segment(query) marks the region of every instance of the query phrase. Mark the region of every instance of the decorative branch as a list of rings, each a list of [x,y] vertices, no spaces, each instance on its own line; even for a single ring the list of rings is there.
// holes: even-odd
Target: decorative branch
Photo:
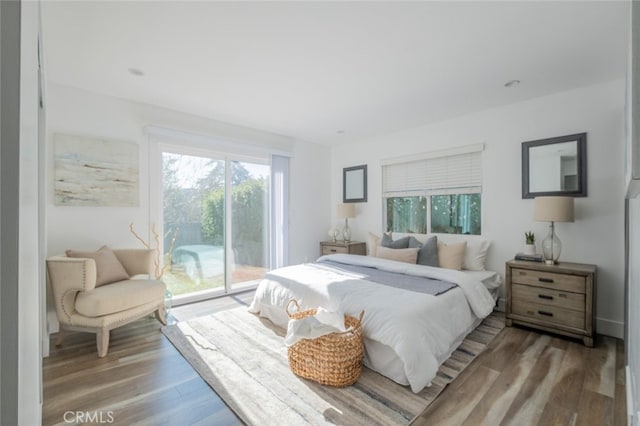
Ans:
[[[150,249],[150,248],[149,244],[144,241],[135,231],[133,227],[133,222],[132,224],[131,222],[129,227],[132,234],[142,243],[145,248]]]
[[[134,230],[133,223],[130,223],[129,229],[136,239],[140,241],[145,248],[156,251],[156,255],[154,261],[154,275],[157,280],[161,279],[167,267],[171,262],[173,250],[178,233],[178,228],[173,230],[173,234],[169,248],[169,257],[168,262],[161,267],[160,237],[156,229],[155,222],[152,226],[151,232],[155,241],[155,247],[152,248],[145,240],[140,237],[138,233]],[[170,229],[165,236],[169,235],[172,231]]]
[[[176,240],[179,232],[179,228],[176,228],[173,232],[173,233],[169,247],[169,252],[168,263],[165,263],[162,268],[160,272],[161,277],[163,275],[168,265],[172,263],[173,250],[175,245]],[[171,229],[165,234],[165,238],[171,233]]]

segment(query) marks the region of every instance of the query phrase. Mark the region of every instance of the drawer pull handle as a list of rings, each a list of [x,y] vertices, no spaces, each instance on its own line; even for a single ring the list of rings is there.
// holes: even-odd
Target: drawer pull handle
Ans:
[[[538,314],[546,316],[553,317],[553,313],[544,311],[540,311],[539,309]]]
[[[545,278],[541,277],[537,279],[539,280],[538,281],[546,283],[553,283],[554,281],[554,280],[550,278]]]
[[[542,294],[540,294],[539,293],[538,298],[548,300],[553,300],[553,296],[546,295]]]
[[[329,250],[333,253],[336,253],[338,251],[335,249],[331,249]]]

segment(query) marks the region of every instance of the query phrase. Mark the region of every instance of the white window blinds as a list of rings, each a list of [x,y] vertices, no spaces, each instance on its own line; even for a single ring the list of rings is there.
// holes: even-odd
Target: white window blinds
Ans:
[[[481,187],[482,182],[481,157],[481,149],[476,148],[471,152],[466,152],[447,155],[426,156],[421,159],[389,162],[388,164],[383,164],[382,176],[383,194],[417,191],[424,191],[451,190]]]

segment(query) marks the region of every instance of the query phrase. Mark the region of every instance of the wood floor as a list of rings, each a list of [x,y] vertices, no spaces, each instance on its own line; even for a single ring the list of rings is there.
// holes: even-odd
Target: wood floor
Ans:
[[[626,425],[623,341],[599,335],[594,348],[586,348],[580,342],[538,333],[524,328],[512,327],[504,330],[490,345],[436,400],[413,424],[422,425]],[[52,335],[52,354],[43,362],[44,401],[43,406],[43,425],[89,424],[141,425],[231,425],[242,424],[160,332],[160,324],[150,317],[112,331],[108,356],[97,359],[94,334],[69,333],[62,348],[55,348]],[[247,304],[253,298],[253,291],[233,296],[176,308],[172,312],[180,321]]]

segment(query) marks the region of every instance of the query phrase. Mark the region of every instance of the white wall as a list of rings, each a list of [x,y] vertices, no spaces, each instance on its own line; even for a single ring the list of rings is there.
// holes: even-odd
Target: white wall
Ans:
[[[366,241],[367,231],[382,233],[381,172],[380,160],[469,144],[484,143],[483,162],[483,235],[493,241],[487,268],[504,273],[504,263],[524,247],[524,231],[533,230],[539,242],[546,236],[548,224],[533,222],[533,200],[521,199],[521,142],[578,133],[587,132],[588,198],[576,198],[576,222],[557,224],[556,229],[563,243],[561,260],[596,264],[598,268],[597,307],[597,332],[622,337],[623,333],[624,263],[624,199],[623,142],[624,80],[556,94],[377,137],[332,149],[332,200],[330,214],[335,225],[339,224],[334,215],[334,205],[342,199],[342,167],[368,163],[368,202],[358,205],[359,216],[350,221],[354,239]]]
[[[293,152],[290,164],[290,262],[301,262],[318,256],[318,240],[324,236],[324,226],[313,225],[328,222],[329,214],[323,207],[329,203],[330,195],[328,190],[330,151],[328,147],[300,142],[284,137],[215,121],[145,104],[137,103],[49,83],[47,90],[48,165],[46,222],[47,232],[47,255],[61,254],[67,248],[96,249],[105,244],[115,247],[138,247],[140,243],[129,233],[129,223],[133,222],[140,234],[148,241],[150,224],[149,181],[149,143],[143,129],[147,125],[153,125],[220,137],[239,144],[249,142],[254,145]],[[140,146],[140,207],[80,207],[56,206],[53,202],[53,134],[57,132],[135,142]]]
[[[20,195],[19,252],[19,352],[20,356],[19,379],[19,404],[20,424],[38,424],[41,420],[42,398],[42,359],[41,336],[44,285],[41,270],[44,266],[41,257],[39,229],[39,144],[39,114],[44,113],[39,108],[38,38],[39,34],[39,4],[35,2],[21,2],[21,71],[20,92],[21,96],[20,111],[21,124],[20,137],[20,172],[19,191]]]
[[[632,426],[640,426],[640,19],[640,3],[632,1],[631,30],[629,49],[629,60],[627,74],[627,115],[626,119],[627,129],[627,155],[626,180],[628,188],[627,237],[627,269],[628,273],[627,282],[626,318],[627,326],[625,338],[626,360],[626,380],[628,424]]]
[[[294,160],[291,164],[289,226],[290,225],[289,263],[294,264],[313,261],[320,255],[319,241],[327,240],[331,212],[326,209],[331,199],[330,180],[330,151],[327,147],[313,144],[298,143],[294,150]]]
[[[2,209],[0,227],[2,232],[0,264],[2,284],[0,288],[0,342],[0,424],[30,425],[41,423],[42,392],[41,373],[42,369],[40,340],[42,311],[41,300],[42,291],[40,271],[43,265],[39,250],[38,219],[38,130],[39,118],[38,95],[38,55],[39,5],[34,2],[3,2],[0,6],[0,18],[2,29],[1,58],[2,64],[2,118],[1,198]]]

